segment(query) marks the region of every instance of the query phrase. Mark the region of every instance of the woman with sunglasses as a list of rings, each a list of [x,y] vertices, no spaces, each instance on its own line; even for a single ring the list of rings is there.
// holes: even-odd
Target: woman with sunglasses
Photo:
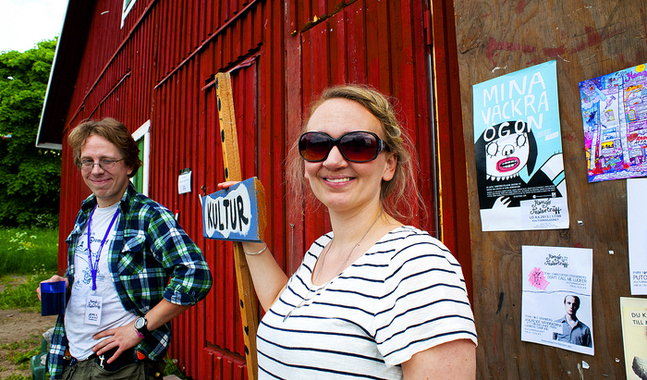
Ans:
[[[318,238],[304,255],[303,262],[291,278],[287,278],[264,243],[244,243],[243,247],[259,300],[266,311],[257,333],[259,379],[474,379],[476,336],[474,323],[460,266],[445,246],[426,232],[399,222],[412,218],[421,203],[415,184],[415,165],[410,155],[411,145],[402,130],[387,99],[379,93],[366,87],[350,85],[328,89],[312,108],[303,133],[292,150],[288,170],[294,194],[300,194],[303,187],[328,209],[332,231]]]

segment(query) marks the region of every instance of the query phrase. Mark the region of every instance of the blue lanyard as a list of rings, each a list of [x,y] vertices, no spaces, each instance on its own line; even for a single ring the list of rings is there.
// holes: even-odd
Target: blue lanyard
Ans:
[[[96,280],[101,252],[109,234],[117,218],[119,213],[119,209],[118,207],[106,231],[105,235],[102,240],[98,251],[96,259],[93,266],[92,258],[91,241],[91,225],[92,217],[97,207],[96,205],[90,215],[88,221],[87,241],[88,249],[88,254],[89,258],[88,262],[90,269],[92,277],[92,290],[95,291],[96,289]]]

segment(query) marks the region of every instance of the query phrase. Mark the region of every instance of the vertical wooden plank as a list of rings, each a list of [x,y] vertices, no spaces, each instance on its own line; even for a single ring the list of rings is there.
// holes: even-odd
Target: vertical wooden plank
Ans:
[[[200,155],[200,140],[196,138],[200,133],[198,129],[198,109],[195,103],[199,96],[199,92],[196,86],[197,82],[195,76],[198,71],[198,67],[197,60],[192,60],[187,67],[187,76],[186,80],[188,89],[186,92],[186,99],[185,118],[191,134],[187,138],[187,147],[193,147],[191,156],[187,166],[192,169],[192,173],[191,193],[185,194],[185,205],[182,211],[184,216],[182,220],[190,226],[190,235],[198,245],[202,236],[201,224],[198,218],[192,217],[194,214],[193,210],[200,210],[200,205],[196,198],[199,193],[198,181],[200,178],[200,171],[199,167],[202,166],[203,159]],[[200,325],[203,321],[203,315],[199,315],[199,308],[194,308],[194,313],[189,332],[192,338],[190,354],[193,373],[195,378],[200,370],[200,357],[196,348],[201,347],[205,347],[204,338],[204,334],[200,334]],[[197,32],[195,28],[192,35],[193,45],[197,44],[196,43]],[[192,11],[192,16],[197,17]],[[197,2],[194,2],[195,9]]]
[[[194,197],[199,197],[204,195],[201,189],[202,186],[207,184],[207,173],[209,164],[208,153],[208,134],[206,126],[206,94],[200,89],[204,57],[200,57],[201,59],[196,63],[195,78],[197,103],[194,111],[198,135],[195,144],[197,148],[197,157],[202,163],[196,166],[197,175],[194,184]],[[211,320],[213,313],[207,307],[210,303],[206,299],[198,304],[199,310],[199,315],[197,336],[199,342],[194,352],[198,358],[198,374],[197,378],[205,378],[209,377],[212,371],[212,364],[211,355],[208,355],[206,349],[210,331],[214,330],[215,322]],[[204,257],[212,271],[214,267],[212,258],[213,252],[213,247],[208,244],[209,239],[205,239],[200,233],[199,245],[203,252]],[[200,203],[196,209],[201,209]],[[210,294],[214,293],[212,283],[212,290]]]
[[[344,11],[326,23],[330,26],[330,60],[332,64],[330,69],[331,83],[347,83],[348,79],[347,72],[349,63],[347,58],[346,31],[346,20],[345,13]]]
[[[300,58],[300,50],[301,35],[296,33],[297,24],[298,2],[288,2],[286,21],[289,26],[288,31],[290,35],[286,36],[286,77],[294,79],[286,82],[286,101],[285,105],[287,118],[286,123],[286,142],[283,146],[287,153],[292,143],[296,141],[301,131],[302,121],[302,64]],[[288,275],[292,274],[302,259],[304,250],[304,224],[303,204],[294,202],[297,197],[290,194],[286,199],[287,213],[287,219],[284,224],[288,230],[287,234],[288,242],[285,247],[286,269]]]
[[[310,49],[312,49],[313,69],[315,69],[317,74],[313,76],[313,88],[318,94],[331,84],[330,77],[331,67],[341,64],[338,62],[332,62],[330,55],[330,32],[329,21],[325,21],[313,27],[310,31],[311,40],[310,41]]]
[[[316,13],[316,8],[313,4],[314,0],[303,0],[302,2],[303,8],[302,6],[301,18],[298,23],[299,27],[304,27],[307,22],[312,21],[314,17],[313,17]]]
[[[422,20],[422,3],[414,1],[403,1],[392,5],[392,10],[391,24],[401,25],[392,30],[392,39],[400,40],[398,50],[399,54],[394,54],[394,66],[399,68],[395,71],[401,73],[394,77],[393,95],[398,99],[403,115],[409,115],[403,118],[404,125],[414,141],[420,167],[418,178],[418,185],[426,207],[427,219],[424,213],[419,211],[418,215],[412,216],[410,223],[415,224],[428,231],[434,236],[440,237],[436,230],[435,221],[435,210],[434,206],[436,193],[433,168],[435,164],[431,138],[433,121],[429,118],[430,100],[428,94],[431,85],[428,78],[426,61],[427,57],[424,39],[417,37],[424,33],[424,26]]]
[[[437,195],[438,187],[436,183],[437,173],[435,167],[437,163],[435,157],[435,140],[433,128],[433,113],[430,108],[433,107],[432,88],[433,73],[429,78],[429,67],[427,63],[430,57],[425,36],[424,13],[426,8],[421,2],[409,1],[407,7],[408,16],[403,16],[403,20],[411,19],[411,30],[412,58],[413,66],[410,74],[412,78],[426,77],[426,81],[418,81],[414,79],[415,91],[407,101],[415,105],[411,115],[417,121],[411,126],[410,132],[417,137],[417,149],[421,166],[421,172],[419,184],[428,213],[426,220],[422,214],[420,222],[424,229],[430,232],[433,236],[440,237],[436,220],[437,212]]]
[[[257,310],[257,301],[253,289],[253,285],[242,247],[242,243],[234,243],[234,256],[243,331],[246,349],[245,351],[249,374],[249,380],[257,379],[256,336],[258,311]],[[219,73],[216,77],[216,87],[221,135],[221,141],[223,148],[223,160],[226,181],[242,181],[238,149],[234,107],[229,73]]]
[[[221,9],[221,22],[223,23],[230,19],[231,15],[230,2],[232,0],[223,0],[225,1],[221,1],[222,6]]]
[[[286,123],[285,119],[286,111],[284,103],[286,84],[283,75],[276,75],[283,72],[285,63],[283,53],[276,54],[279,50],[283,51],[286,30],[284,26],[284,8],[278,1],[269,6],[268,16],[273,20],[274,30],[284,32],[271,34],[272,43],[270,50],[274,52],[271,57],[272,72],[268,73],[271,79],[272,87],[281,95],[268,97],[270,110],[269,118],[266,125],[271,126],[271,145],[266,153],[266,157],[271,157],[272,163],[268,177],[271,182],[270,187],[275,194],[282,194],[283,196],[273,198],[270,203],[272,220],[267,222],[273,226],[271,230],[273,247],[281,246],[285,247],[279,250],[275,256],[282,268],[286,268],[290,248],[284,246],[287,239],[285,233],[287,224],[285,190],[285,185],[283,179],[283,169],[287,142],[285,133]]]
[[[263,31],[264,31],[262,24],[263,20],[263,13],[262,9],[266,6],[264,4],[260,4],[260,5],[256,7],[251,10],[252,14],[252,19],[250,28],[253,34],[253,47],[260,47],[263,42],[264,35]]]
[[[241,48],[240,47],[241,53],[239,54],[243,55],[247,54],[255,47],[253,43],[253,32],[254,28],[253,20],[253,12],[249,12],[240,23],[242,24],[241,31],[241,36],[240,40]]]
[[[368,83],[367,71],[366,34],[366,27],[364,14],[366,5],[364,4],[365,0],[359,0],[344,11],[347,19],[347,42],[349,66],[348,72],[348,80],[352,83]]]

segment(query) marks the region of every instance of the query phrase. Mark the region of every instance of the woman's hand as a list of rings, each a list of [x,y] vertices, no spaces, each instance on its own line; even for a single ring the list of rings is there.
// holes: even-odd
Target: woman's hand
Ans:
[[[227,182],[218,183],[217,185],[217,189],[219,190],[223,190],[227,189],[232,186],[240,182],[238,181],[225,181]]]
[[[243,242],[243,251],[250,253],[245,255],[257,295],[263,309],[267,311],[278,297],[287,282],[287,277],[276,261],[268,248],[266,243],[262,242],[258,243],[254,242]],[[217,190],[226,190],[240,181],[228,181],[217,184]]]

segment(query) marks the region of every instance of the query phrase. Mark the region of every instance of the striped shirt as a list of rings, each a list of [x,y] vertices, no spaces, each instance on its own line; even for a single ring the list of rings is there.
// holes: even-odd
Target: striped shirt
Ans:
[[[137,192],[133,186],[129,185],[119,204],[121,214],[115,227],[115,237],[108,252],[108,266],[122,305],[127,311],[143,316],[163,299],[178,305],[193,305],[206,296],[211,287],[212,279],[208,266],[200,250],[176,221],[171,212],[160,204]],[[97,203],[95,195],[91,194],[83,203],[76,219],[74,228],[66,241],[68,245],[68,267],[66,273],[70,285],[75,272],[74,255],[78,241],[92,211]],[[68,344],[64,324],[64,315],[59,315],[51,342],[48,369],[52,379],[60,378],[63,371],[63,357]],[[162,360],[168,348],[171,336],[170,322],[149,333],[135,348],[153,360]]]
[[[320,287],[311,283],[312,272],[318,257],[333,235],[329,233],[316,240],[305,255],[302,264],[288,282],[287,287],[262,319],[257,335],[259,379],[399,379],[403,377],[400,364],[407,361],[416,353],[446,342],[467,338],[477,343],[475,326],[460,265],[445,246],[426,232],[410,226],[403,226],[395,229],[383,237],[361,257],[334,279]]]

